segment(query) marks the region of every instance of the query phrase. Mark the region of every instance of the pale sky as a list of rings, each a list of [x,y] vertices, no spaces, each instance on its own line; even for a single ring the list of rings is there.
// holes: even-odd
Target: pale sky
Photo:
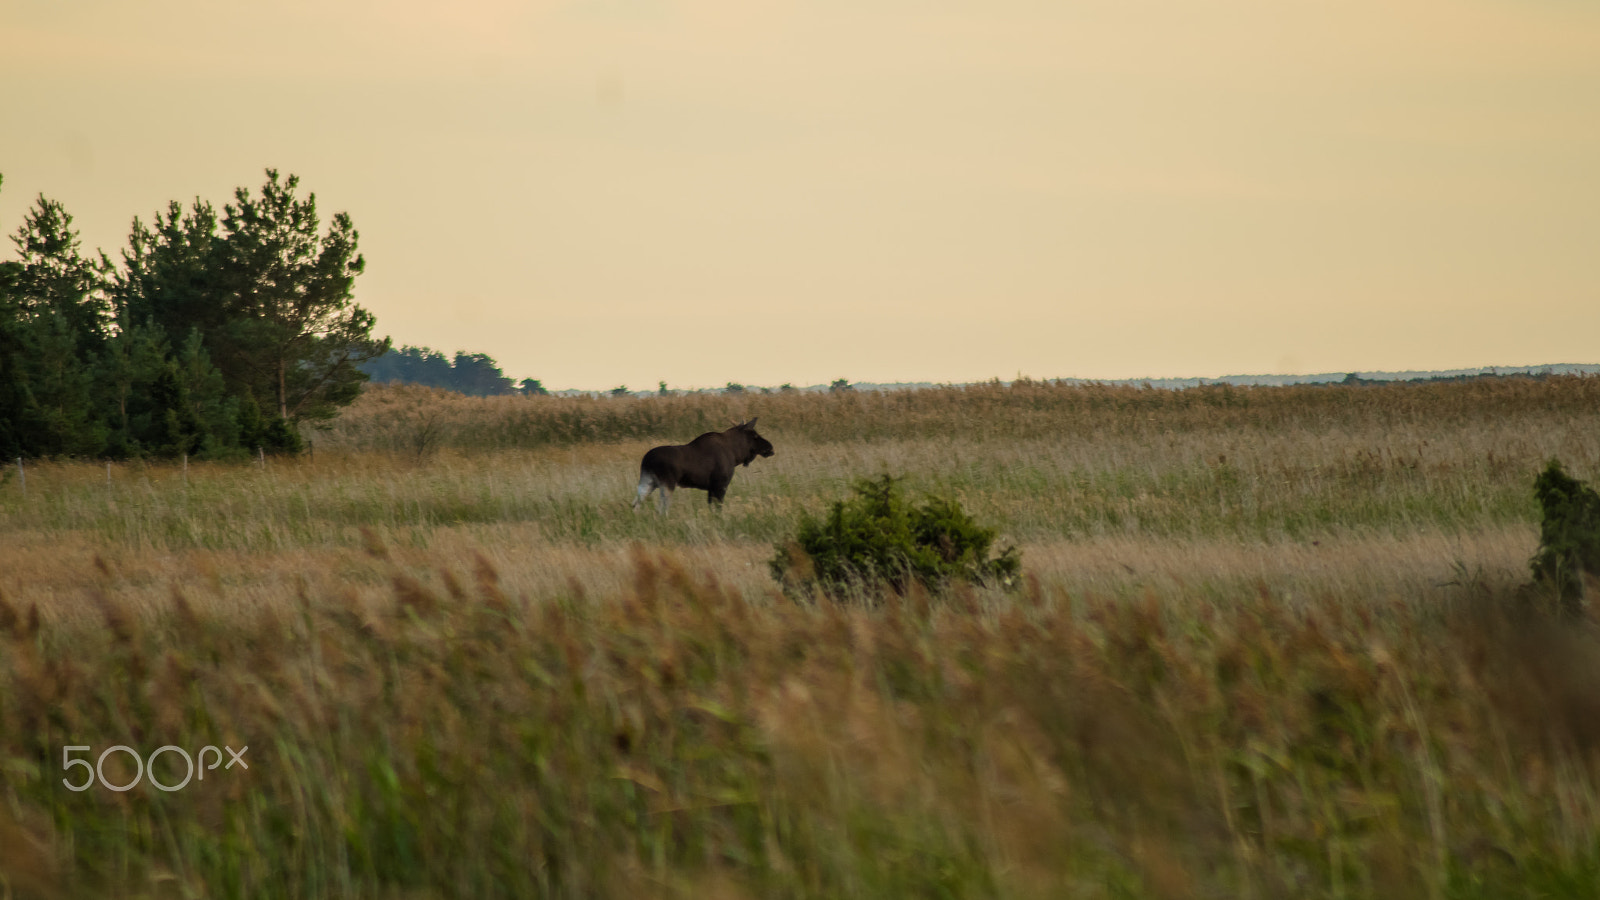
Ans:
[[[324,214],[350,212],[369,266],[355,293],[396,343],[489,353],[510,376],[540,378],[551,388],[676,387],[991,379],[1177,377],[1600,362],[1600,5],[1586,0],[991,0],[963,3],[934,0],[582,0],[578,2],[302,0],[250,4],[195,0],[0,0],[0,232],[10,237],[39,192],[65,203],[88,248],[119,256],[133,218],[199,196],[221,207],[238,185],[258,190],[267,167],[299,175]]]

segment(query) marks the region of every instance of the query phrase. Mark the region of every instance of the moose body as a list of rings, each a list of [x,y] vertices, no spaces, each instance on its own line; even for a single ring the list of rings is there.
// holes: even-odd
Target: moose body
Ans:
[[[754,430],[755,418],[722,432],[709,432],[684,445],[659,446],[647,451],[641,463],[637,495],[631,507],[636,511],[652,491],[659,490],[658,509],[664,515],[670,503],[672,492],[680,486],[708,491],[708,504],[716,505],[722,502],[737,465],[747,465],[757,457],[771,457],[774,453],[772,445]]]

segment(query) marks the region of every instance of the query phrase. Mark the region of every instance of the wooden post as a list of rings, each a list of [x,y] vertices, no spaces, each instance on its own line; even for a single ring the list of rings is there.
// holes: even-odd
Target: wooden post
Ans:
[[[23,458],[19,455],[17,462],[19,473],[21,489],[23,495],[25,498],[27,493],[26,484],[26,476],[23,462]]]
[[[182,463],[183,479],[186,487],[188,484],[188,461],[187,453],[182,454]]]
[[[258,464],[260,468],[264,470],[264,448],[258,446]]]

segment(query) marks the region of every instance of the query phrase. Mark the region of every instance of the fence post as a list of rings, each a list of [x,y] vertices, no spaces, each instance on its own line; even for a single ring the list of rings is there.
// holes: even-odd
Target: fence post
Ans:
[[[186,452],[182,456],[182,468],[184,484],[187,488],[188,482],[188,457]]]
[[[23,459],[20,455],[17,459],[17,464],[19,471],[20,482],[22,494],[25,498],[27,493],[25,468],[24,467]]]

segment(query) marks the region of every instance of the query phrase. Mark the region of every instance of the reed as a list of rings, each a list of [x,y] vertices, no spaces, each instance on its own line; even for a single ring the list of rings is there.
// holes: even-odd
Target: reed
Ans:
[[[374,537],[367,556],[387,586],[377,598],[315,595],[231,617],[178,592],[162,615],[138,616],[118,602],[116,567],[99,572],[99,621],[40,627],[5,605],[0,730],[7,801],[0,816],[0,867],[14,896],[177,893],[228,896],[619,896],[633,893],[746,896],[1245,896],[1585,896],[1600,873],[1600,698],[1595,635],[1502,617],[1496,586],[1465,587],[1451,610],[1326,595],[1287,605],[1267,592],[1127,601],[1036,587],[1015,600],[983,594],[890,599],[881,610],[754,599],[667,556],[635,551],[631,584],[600,598],[575,588],[532,599],[507,592],[487,559],[424,583]],[[126,745],[145,754],[162,745],[248,747],[249,770],[219,770],[177,792],[63,789],[62,747]],[[114,785],[134,780],[131,758],[116,753],[101,774]],[[185,774],[172,754],[151,769],[169,786]]]
[[[371,392],[305,458],[188,466],[30,462],[28,489],[0,480],[0,896],[456,896],[1589,897],[1600,878],[1600,648],[1593,625],[1549,621],[1519,593],[1538,537],[1531,477],[1554,455],[1581,478],[1600,470],[1592,379],[1182,392],[1022,383],[906,394],[475,400],[397,389]],[[798,519],[881,471],[907,476],[907,490],[948,494],[1022,546],[1025,588],[799,605],[780,595],[764,564]],[[627,511],[642,450],[756,414],[779,454],[740,471],[720,514],[682,496],[667,518]],[[121,745],[146,757],[162,746],[248,748],[249,768],[216,769],[181,789],[67,790],[62,748]],[[403,404],[438,426],[421,452],[390,427],[407,416]],[[102,766],[113,785],[133,779],[133,757],[118,750]],[[182,780],[181,759],[167,751],[151,767],[165,784]]]
[[[427,445],[476,451],[643,441],[680,440],[760,415],[763,429],[815,444],[962,438],[975,441],[1080,440],[1090,436],[1145,441],[1197,432],[1231,432],[1241,439],[1287,432],[1337,433],[1356,428],[1389,432],[1443,426],[1458,430],[1486,427],[1510,418],[1556,427],[1586,420],[1600,400],[1600,379],[1580,375],[1462,382],[1270,387],[1205,386],[1179,391],[1124,386],[1021,381],[900,391],[694,393],[651,397],[469,397],[436,389],[405,386],[373,386],[318,439],[328,447],[416,454],[419,430],[428,432]]]

